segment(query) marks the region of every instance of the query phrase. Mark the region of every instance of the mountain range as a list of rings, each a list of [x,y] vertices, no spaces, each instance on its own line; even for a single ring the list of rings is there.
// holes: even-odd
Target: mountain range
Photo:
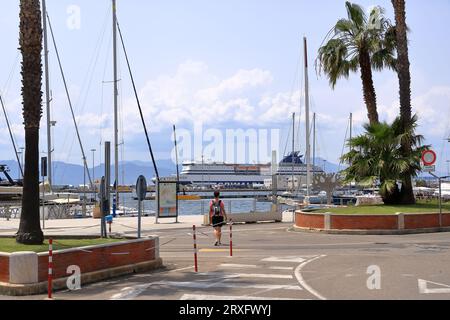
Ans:
[[[119,163],[119,178],[120,184],[127,185],[134,185],[137,179],[140,175],[144,175],[149,183],[155,175],[152,162],[136,161],[128,161]],[[83,165],[72,164],[61,162],[53,162],[53,185],[71,185],[76,186],[84,184],[84,180]],[[170,159],[157,161],[158,172],[160,177],[172,176],[176,174],[176,165]],[[316,166],[323,168],[328,173],[340,171],[343,167],[320,158],[316,158],[315,162]],[[9,174],[13,179],[19,179],[19,169],[16,161],[8,160],[0,160],[0,165],[6,165],[10,169]],[[102,164],[95,167],[93,171],[90,166],[89,171],[92,178],[97,179],[104,174],[105,166]],[[114,176],[114,168],[112,165],[111,170],[111,175]],[[90,183],[86,173],[86,184]],[[181,173],[181,165],[180,170]]]
[[[53,162],[53,185],[71,185],[76,186],[84,184],[84,174],[83,165],[65,163],[63,162]],[[129,185],[134,185],[137,179],[140,175],[144,175],[149,183],[154,176],[153,164],[141,161],[127,161],[119,163],[119,178],[120,184]],[[161,160],[157,162],[158,172],[160,176],[169,176],[176,173],[176,167],[171,160]],[[9,174],[13,179],[19,179],[19,169],[17,161],[8,161],[0,160],[0,165],[5,165],[10,169]],[[105,171],[105,165],[102,164],[94,167],[94,171],[90,166],[89,171],[91,178],[96,180],[103,176]],[[111,175],[114,176],[114,166],[111,166]],[[89,184],[89,179],[86,172],[86,184]],[[4,178],[2,175],[0,178]]]

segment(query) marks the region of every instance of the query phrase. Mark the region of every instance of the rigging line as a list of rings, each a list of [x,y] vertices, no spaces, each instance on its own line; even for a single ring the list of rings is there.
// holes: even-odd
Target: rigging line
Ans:
[[[86,101],[90,90],[92,81],[94,74],[98,61],[100,54],[101,48],[104,42],[105,34],[106,32],[109,15],[109,11],[107,11],[104,21],[103,26],[101,30],[102,30],[98,38],[96,46],[94,49],[94,53],[91,60],[84,82],[84,84],[88,83],[87,87],[86,88],[86,93],[84,97],[84,99],[81,105],[81,112],[83,112],[86,105]],[[78,105],[78,100],[76,104],[77,107]],[[89,81],[86,80],[89,78]],[[94,54],[97,53],[96,55]],[[89,76],[90,73],[90,78]]]
[[[146,137],[147,143],[152,160],[156,176],[157,182],[159,182],[159,175],[153,152],[149,138],[146,125],[145,123],[143,114],[136,88],[128,57],[123,38],[119,23],[117,20],[117,25],[124,53],[126,59],[129,72],[132,83],[140,114]]]
[[[14,78],[14,71],[16,70],[19,60],[20,56],[20,52],[18,50],[15,60],[8,76],[7,80],[4,85],[3,94],[3,99],[7,99],[6,98],[9,92],[13,78]],[[17,143],[17,140],[15,136],[13,131],[11,131],[12,135],[12,139]],[[5,107],[4,111],[5,113],[5,117],[8,117],[8,114]]]
[[[283,154],[283,158],[286,154],[286,153],[289,141],[289,138],[291,134],[291,126],[289,126],[288,133],[286,138],[286,142]]]
[[[344,151],[346,146],[346,142],[349,129],[349,127],[350,123],[347,123],[346,134],[345,132],[344,142],[341,154],[339,165],[339,170],[337,171],[341,171],[341,165],[343,164],[342,157],[344,155]]]
[[[91,60],[89,64],[87,72],[83,82],[83,86],[80,91],[81,93],[75,104],[75,108],[79,114],[83,114],[89,94],[97,64],[99,59],[101,49],[103,45],[105,36],[109,13],[108,11],[105,16],[104,22],[99,36],[95,47],[93,53]],[[72,151],[74,142],[75,142],[75,137],[72,137],[69,150],[67,157],[69,157]],[[68,132],[66,132],[66,136],[65,141],[67,138]]]
[[[88,176],[90,184],[92,185],[93,184],[89,170],[88,166],[87,161],[81,139],[78,128],[78,126],[73,109],[73,108],[70,96],[68,89],[66,80],[62,66],[54,35],[49,15],[47,12],[47,16],[50,29],[53,42],[58,62],[66,93],[73,120],[75,127],[83,158],[84,166],[87,171]]]
[[[318,148],[320,151],[320,153],[324,160],[328,159],[328,152],[326,146],[325,142],[324,144],[325,139],[323,139],[321,123],[321,121],[317,121],[319,119],[320,115],[317,114],[316,116],[316,132],[318,133],[316,137],[317,137],[317,144]]]
[[[0,93],[0,100],[5,117],[7,125],[11,139],[13,145],[16,158],[18,162],[22,177],[24,176],[23,171],[19,158],[17,150],[12,131],[10,125],[9,121],[4,104],[2,97]]]
[[[106,83],[105,80],[106,74],[110,60],[109,59],[105,59],[105,61],[101,85],[101,93],[102,91],[101,98],[101,114],[103,118],[104,105],[105,103],[104,92],[104,88]],[[99,123],[100,129],[99,127],[100,133],[100,150],[102,149],[102,145],[104,140],[104,133],[105,129],[103,120]],[[106,47],[106,52],[107,52],[111,51],[112,33],[112,29],[110,32],[110,36],[107,38],[109,39],[108,43]],[[100,152],[100,165],[102,162],[102,156],[103,156],[102,152]]]
[[[19,59],[20,56],[20,52],[18,51],[13,65],[11,69],[7,79],[4,85],[3,92],[3,93],[6,98],[7,93],[8,94],[11,84],[14,72],[16,69]]]

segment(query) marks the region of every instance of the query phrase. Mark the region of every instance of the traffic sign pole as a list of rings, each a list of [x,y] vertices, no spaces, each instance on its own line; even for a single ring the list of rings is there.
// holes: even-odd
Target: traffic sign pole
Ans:
[[[142,175],[138,177],[136,185],[136,190],[138,201],[138,237],[140,240],[141,236],[141,228],[142,208],[142,201],[144,201],[146,197],[147,189],[147,182],[144,176],[142,176]]]

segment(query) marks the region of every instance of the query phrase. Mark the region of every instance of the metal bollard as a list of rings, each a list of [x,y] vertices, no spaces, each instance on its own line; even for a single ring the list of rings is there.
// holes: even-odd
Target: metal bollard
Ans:
[[[230,257],[234,256],[233,255],[233,251],[232,236],[232,223],[233,225],[231,218],[230,221]]]
[[[49,246],[48,265],[48,298],[51,299],[52,299],[52,294],[53,288],[52,289],[53,276],[53,241],[50,237],[49,242]]]
[[[193,233],[194,251],[194,265],[195,271],[197,274],[198,270],[198,266],[197,249],[196,232],[196,227],[197,226],[193,225]]]

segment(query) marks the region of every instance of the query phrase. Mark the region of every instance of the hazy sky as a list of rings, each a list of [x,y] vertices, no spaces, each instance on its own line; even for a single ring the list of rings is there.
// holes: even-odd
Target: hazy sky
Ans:
[[[234,0],[166,0],[118,0],[118,17],[125,39],[151,140],[159,159],[169,159],[172,148],[172,125],[176,124],[182,134],[193,133],[194,123],[203,123],[204,129],[213,128],[225,135],[227,129],[253,129],[257,132],[280,130],[279,152],[283,153],[287,143],[292,112],[305,113],[299,96],[303,95],[302,36],[308,37],[312,112],[317,112],[318,141],[316,154],[337,163],[342,151],[350,111],[354,113],[354,132],[360,133],[362,124],[367,121],[365,106],[362,99],[360,75],[354,73],[349,80],[341,80],[333,92],[325,77],[318,77],[313,67],[317,51],[324,37],[337,20],[346,16],[344,1]],[[85,149],[99,148],[101,141],[112,140],[112,43],[111,0],[47,0],[47,5],[72,97]],[[437,150],[442,169],[447,167],[446,160],[450,158],[450,144],[443,140],[450,135],[450,47],[447,34],[450,17],[450,0],[407,0],[407,19],[410,29],[410,58],[412,66],[413,104],[420,117],[420,131]],[[0,15],[1,45],[0,56],[0,90],[4,98],[18,144],[23,145],[20,87],[20,58],[18,54],[18,0],[3,0]],[[52,119],[58,122],[53,133],[56,160],[80,163],[81,157],[52,45],[50,51],[52,102]],[[121,51],[119,57],[120,81],[121,136],[124,142],[123,159],[150,161],[124,57]],[[381,119],[391,121],[398,113],[398,82],[396,74],[388,70],[374,75]],[[0,117],[0,159],[14,159],[3,113]],[[360,1],[366,9],[375,4],[384,7],[389,18],[394,19],[391,1]],[[45,113],[41,133],[41,151],[46,151]],[[184,153],[183,160],[200,157],[201,150],[192,154]],[[301,124],[300,147],[304,150],[304,123]],[[251,147],[246,153],[249,161],[255,161]],[[224,149],[229,148],[224,137]]]

